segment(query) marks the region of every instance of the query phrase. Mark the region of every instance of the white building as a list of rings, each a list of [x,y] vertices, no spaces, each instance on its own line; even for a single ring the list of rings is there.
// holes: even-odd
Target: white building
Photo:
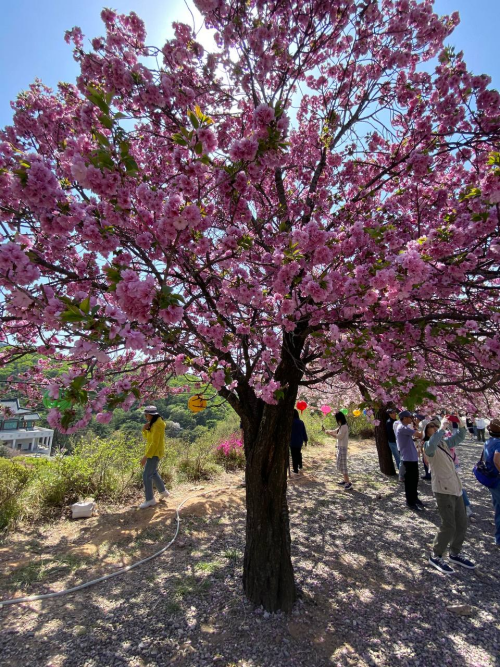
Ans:
[[[54,431],[50,429],[35,426],[35,422],[40,419],[38,414],[20,407],[19,399],[0,399],[0,445],[4,445],[12,449],[17,455],[39,455],[50,456]]]

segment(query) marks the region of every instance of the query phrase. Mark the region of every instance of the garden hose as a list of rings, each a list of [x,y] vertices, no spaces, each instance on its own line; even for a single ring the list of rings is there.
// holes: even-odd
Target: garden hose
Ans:
[[[9,605],[54,598],[76,592],[125,573],[159,556],[167,550],[177,539],[180,528],[180,511],[184,504],[188,501],[199,496],[205,495],[232,487],[219,487],[219,488],[190,496],[184,499],[175,509],[177,526],[173,539],[164,547],[155,553],[130,565],[124,567],[111,573],[73,587],[66,589],[60,591],[4,600],[0,600],[0,607]]]

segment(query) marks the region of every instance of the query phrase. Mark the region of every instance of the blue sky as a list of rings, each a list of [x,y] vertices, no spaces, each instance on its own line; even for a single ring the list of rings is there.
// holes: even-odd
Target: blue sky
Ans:
[[[64,41],[64,31],[78,24],[88,38],[103,34],[99,13],[106,3],[120,12],[136,11],[146,23],[150,44],[161,45],[166,37],[171,35],[171,24],[174,19],[191,23],[192,19],[183,2],[167,3],[160,0],[124,0],[87,0],[83,2],[71,3],[66,0],[16,0],[3,3],[0,30],[0,64],[1,78],[0,101],[0,128],[9,123],[13,114],[9,103],[37,77],[50,86],[56,86],[58,81],[74,81],[78,69],[72,58],[71,49]],[[461,24],[447,42],[464,51],[469,68],[476,74],[486,73],[492,76],[495,87],[500,88],[500,61],[497,44],[500,21],[500,0],[435,0],[435,12],[445,14],[458,10],[461,15]]]

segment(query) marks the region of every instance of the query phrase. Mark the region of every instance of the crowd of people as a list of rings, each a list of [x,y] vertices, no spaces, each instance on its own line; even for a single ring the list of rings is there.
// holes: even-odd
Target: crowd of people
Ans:
[[[423,463],[424,469],[423,480],[430,480],[441,522],[433,542],[429,563],[442,573],[451,574],[454,570],[444,557],[447,550],[449,563],[473,570],[476,565],[462,553],[469,518],[473,513],[469,499],[460,479],[460,464],[457,448],[465,441],[468,430],[479,442],[484,443],[481,463],[487,479],[487,485],[491,493],[495,515],[495,544],[500,547],[500,419],[485,420],[481,417],[472,418],[443,413],[435,416],[429,416],[404,410],[398,413],[394,407],[388,410],[389,417],[386,423],[387,439],[400,479],[404,484],[406,504],[409,509],[416,512],[425,511],[425,506],[419,496],[419,458]],[[144,509],[157,505],[153,485],[158,489],[160,501],[170,495],[158,471],[159,463],[165,452],[165,423],[153,405],[145,407],[144,413],[146,422],[142,430],[145,443],[145,453],[142,459],[145,500],[138,509]],[[346,490],[353,489],[348,470],[348,446],[349,430],[345,414],[340,411],[335,414],[337,428],[325,432],[337,440],[336,468],[342,477],[338,483]],[[307,431],[298,411],[294,409],[290,447],[294,475],[299,475],[303,467],[302,448],[308,441]],[[484,438],[487,430],[489,437]]]
[[[468,520],[473,514],[469,498],[460,478],[460,463],[457,447],[464,442],[468,431],[484,445],[483,460],[493,476],[499,478],[490,488],[495,514],[495,544],[500,547],[500,420],[496,419],[489,421],[481,417],[470,418],[444,413],[434,416],[429,416],[404,410],[398,413],[397,408],[389,408],[386,426],[387,441],[400,479],[404,484],[406,504],[409,509],[416,512],[425,512],[425,506],[419,496],[419,459],[423,464],[422,480],[430,481],[441,520],[441,524],[435,536],[428,562],[442,573],[451,574],[454,570],[444,557],[447,550],[450,563],[469,569],[475,569],[475,564],[461,552],[468,526]],[[347,464],[348,438],[349,432],[346,417],[342,412],[336,412],[337,429],[325,431],[337,439],[336,467],[342,478],[338,483],[348,490],[352,489],[352,483],[349,477]],[[298,474],[302,468],[301,446],[307,443],[307,433],[304,425],[295,409],[292,433],[291,449],[294,474]],[[487,429],[490,437],[484,438]]]
[[[464,442],[468,431],[484,445],[482,459],[490,472],[493,481],[490,488],[495,514],[495,544],[500,547],[500,419],[488,421],[481,417],[469,418],[445,413],[435,416],[428,416],[404,410],[398,413],[393,407],[386,423],[388,445],[399,473],[400,480],[404,482],[406,503],[409,509],[418,512],[425,511],[425,506],[418,495],[419,473],[419,457],[422,461],[424,468],[423,480],[430,480],[441,522],[433,543],[429,563],[443,573],[450,574],[455,570],[443,559],[447,549],[450,563],[469,569],[475,569],[474,563],[461,553],[467,530],[468,520],[473,514],[469,498],[460,478],[460,464],[457,447]],[[485,439],[486,428],[490,437]]]

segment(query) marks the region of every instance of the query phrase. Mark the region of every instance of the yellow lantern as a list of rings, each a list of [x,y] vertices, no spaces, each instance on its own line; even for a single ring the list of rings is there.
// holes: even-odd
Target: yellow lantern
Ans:
[[[207,401],[200,395],[195,395],[190,397],[188,401],[188,408],[191,412],[196,413],[203,411],[207,405]]]
[[[361,410],[359,409],[355,409],[354,411],[353,409],[353,414],[355,417],[359,417],[361,414]]]

